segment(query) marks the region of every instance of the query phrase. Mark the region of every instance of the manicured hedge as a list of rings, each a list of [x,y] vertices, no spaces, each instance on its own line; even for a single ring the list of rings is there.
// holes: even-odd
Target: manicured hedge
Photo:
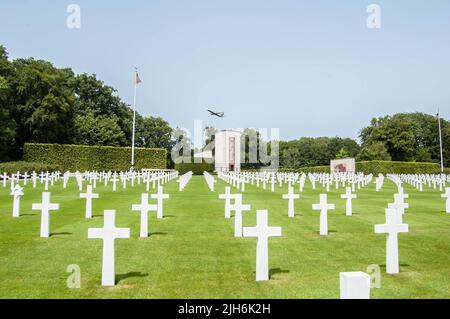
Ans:
[[[400,162],[388,161],[367,161],[363,162],[356,162],[356,168],[357,172],[363,172],[366,174],[372,174],[376,175],[381,173],[384,174],[436,174],[440,173],[440,165],[435,163]],[[330,166],[315,166],[317,167],[312,167],[293,169],[283,168],[279,170],[282,172],[293,172],[316,173],[330,173]],[[448,169],[445,170],[448,174]]]
[[[356,162],[356,170],[359,172],[363,172],[366,174],[431,174],[436,174],[440,173],[440,165],[435,163],[404,162],[384,161],[370,161],[366,162]]]
[[[215,168],[215,164],[209,164],[204,162],[202,163],[185,163],[175,164],[175,170],[179,172],[180,174],[184,174],[190,171],[192,171],[194,175],[203,175],[203,172],[206,171],[210,173],[214,172]]]
[[[0,174],[6,173],[9,174],[14,174],[18,172],[23,173],[27,172],[28,173],[32,173],[33,171],[37,173],[44,172],[50,172],[61,171],[61,167],[59,165],[55,165],[33,162],[28,162],[21,161],[17,162],[10,162],[0,163]]]
[[[24,160],[31,162],[41,162],[50,165],[59,165],[63,171],[124,171],[130,169],[131,152],[131,148],[119,147],[88,146],[76,145],[41,144],[27,143],[24,147]],[[162,149],[135,148],[135,169],[166,169],[166,157],[167,151]]]
[[[306,173],[330,173],[330,166],[316,166],[314,167],[306,167],[302,168],[294,169],[283,168],[278,171],[282,172],[299,172]]]

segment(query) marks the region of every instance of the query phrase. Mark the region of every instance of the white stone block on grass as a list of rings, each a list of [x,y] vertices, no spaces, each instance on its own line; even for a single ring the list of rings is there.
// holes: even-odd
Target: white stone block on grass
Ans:
[[[371,280],[370,276],[366,273],[362,272],[341,272],[340,275],[340,299],[370,299],[370,290]]]

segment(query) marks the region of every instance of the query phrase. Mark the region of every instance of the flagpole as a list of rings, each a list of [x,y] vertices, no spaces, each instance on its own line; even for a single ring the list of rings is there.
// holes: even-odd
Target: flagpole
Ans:
[[[133,113],[133,119],[132,138],[132,145],[131,164],[131,171],[134,171],[135,157],[135,140],[136,114],[136,108],[137,88],[137,68],[136,68],[134,80],[134,94]]]
[[[438,111],[438,117],[439,135],[440,151],[441,169],[441,173],[445,172],[444,171],[443,153],[442,135],[441,126],[440,115],[439,108]]]

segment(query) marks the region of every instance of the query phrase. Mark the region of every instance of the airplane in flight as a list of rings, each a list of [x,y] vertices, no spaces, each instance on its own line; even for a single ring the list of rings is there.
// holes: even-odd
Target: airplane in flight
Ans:
[[[220,117],[218,118],[222,118],[226,115],[225,114],[224,112],[216,112],[209,110],[207,111],[211,114],[209,115]]]

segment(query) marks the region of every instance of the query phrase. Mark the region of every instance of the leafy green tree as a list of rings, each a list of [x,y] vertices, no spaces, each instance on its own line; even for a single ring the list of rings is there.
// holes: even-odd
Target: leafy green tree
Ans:
[[[80,114],[75,116],[74,125],[75,144],[87,145],[116,146],[124,145],[126,141],[125,135],[118,124],[116,119],[113,117],[109,117],[105,115],[96,115],[92,112],[88,112],[85,114]]]
[[[15,72],[14,76],[10,77],[9,80],[14,98],[14,108],[11,112],[17,126],[15,141],[19,148],[24,142],[63,143],[68,143],[72,142],[73,112],[73,106],[75,99],[69,86],[69,82],[73,75],[72,71],[68,69],[57,69],[49,62],[31,59],[19,59],[12,62]]]
[[[105,116],[114,120],[124,134],[125,138],[121,140],[119,145],[124,146],[131,146],[132,132],[133,112],[130,107],[121,100],[116,94],[116,90],[109,86],[105,85],[103,81],[97,79],[95,75],[82,74],[72,78],[71,85],[76,97],[74,108],[75,115],[81,115],[91,113],[97,116]],[[144,125],[141,116],[137,113],[137,130]],[[137,135],[137,145],[141,142]],[[75,138],[80,141],[80,137]],[[107,138],[101,140],[107,140]]]
[[[11,117],[12,104],[11,88],[7,78],[13,74],[13,69],[10,62],[8,60],[8,54],[3,46],[0,46],[0,161],[12,160],[14,156],[15,129],[16,129],[15,121]]]
[[[374,143],[366,146],[362,148],[356,159],[358,161],[368,161],[377,160],[390,161],[391,157],[386,147],[383,142],[376,142]]]
[[[175,142],[172,139],[172,134],[173,130],[170,126],[168,122],[163,119],[159,117],[147,117],[142,119],[142,124],[139,133],[140,140],[143,147],[154,148],[164,148],[170,150]]]
[[[360,136],[363,148],[377,142],[382,142],[386,147],[393,161],[429,161],[438,162],[440,158],[438,128],[438,123],[435,116],[422,113],[400,113],[395,115],[376,118],[372,119],[371,124],[360,131]],[[441,119],[441,124],[443,132],[450,126],[448,121]],[[445,146],[449,143],[447,136],[443,135],[443,142]],[[448,163],[448,156],[445,161]]]
[[[341,148],[337,154],[336,155],[336,159],[341,159],[348,158],[350,157],[350,153],[344,148]]]
[[[354,157],[358,154],[360,147],[353,139],[329,138],[328,137],[312,138],[305,137],[297,140],[280,142],[280,163],[282,167],[291,168],[297,168],[313,166],[329,165],[330,160],[337,158],[340,155],[346,157]]]

